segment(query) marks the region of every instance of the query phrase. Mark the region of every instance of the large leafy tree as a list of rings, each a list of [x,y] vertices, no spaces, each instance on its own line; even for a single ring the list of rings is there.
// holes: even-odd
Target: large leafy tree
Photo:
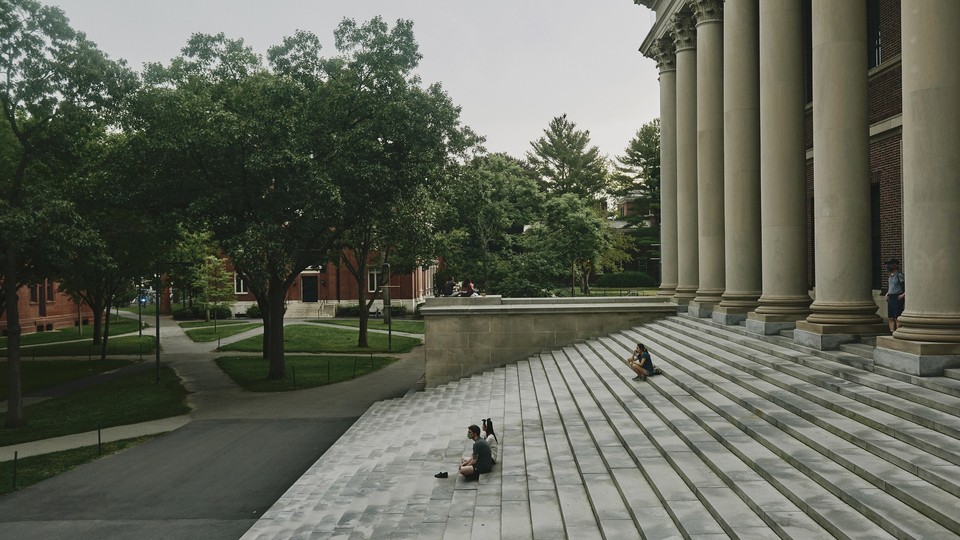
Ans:
[[[77,220],[76,212],[62,196],[58,182],[69,176],[79,154],[76,147],[108,121],[106,113],[116,106],[115,97],[124,95],[134,79],[123,65],[111,61],[81,33],[73,31],[61,9],[43,6],[34,0],[0,0],[0,97],[4,126],[0,131],[11,145],[3,151],[0,182],[0,279],[3,283],[8,335],[8,377],[9,391],[6,425],[12,427],[23,423],[20,377],[20,328],[17,291],[20,286],[56,273],[55,269],[71,259],[72,236],[68,233]]]
[[[334,34],[339,55],[323,59],[317,37],[302,31],[269,50],[266,63],[240,40],[195,34],[179,56],[166,66],[150,65],[146,74],[150,86],[138,104],[137,120],[155,139],[154,150],[177,191],[187,197],[194,221],[211,231],[257,300],[265,321],[264,355],[269,359],[269,378],[284,377],[283,318],[285,297],[296,276],[308,267],[324,263],[342,246],[348,232],[359,238],[362,230],[383,231],[380,215],[421,186],[440,177],[456,149],[466,145],[467,134],[458,128],[459,111],[437,85],[422,89],[412,72],[420,58],[409,21],[401,21],[391,27],[378,18],[361,25],[345,19]]]
[[[657,118],[643,125],[629,142],[623,155],[616,157],[616,172],[614,179],[612,192],[617,195],[630,196],[654,202],[659,200],[660,161],[660,120]]]
[[[450,184],[447,198],[453,211],[446,216],[445,247],[444,252],[448,270],[451,274],[473,279],[481,290],[499,290],[501,282],[515,269],[514,256],[520,248],[519,242],[525,226],[537,220],[543,200],[536,181],[521,162],[505,154],[477,156],[465,165],[456,182]]]
[[[550,254],[550,260],[561,262],[569,272],[572,288],[578,285],[582,293],[590,294],[589,282],[601,259],[614,245],[613,232],[595,208],[588,202],[573,194],[566,194],[549,200],[544,204],[543,219],[534,229],[532,236],[536,240],[535,244],[536,248]]]
[[[542,137],[531,142],[532,149],[527,152],[527,159],[539,178],[543,190],[556,195],[571,193],[587,199],[597,199],[604,195],[608,189],[609,177],[607,162],[596,146],[591,145],[589,131],[577,129],[576,124],[568,120],[565,114],[551,120]]]

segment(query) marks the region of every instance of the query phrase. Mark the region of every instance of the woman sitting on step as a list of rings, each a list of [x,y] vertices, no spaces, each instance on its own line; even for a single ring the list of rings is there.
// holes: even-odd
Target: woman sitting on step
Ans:
[[[494,431],[492,420],[488,418],[482,420],[482,435],[490,447],[491,451],[491,456],[493,464],[496,464],[498,456],[498,438]]]
[[[652,359],[648,351],[642,343],[637,343],[636,347],[632,355],[627,360],[629,367],[638,375],[633,380],[638,381],[645,380],[649,376],[661,374],[661,370],[653,365]]]

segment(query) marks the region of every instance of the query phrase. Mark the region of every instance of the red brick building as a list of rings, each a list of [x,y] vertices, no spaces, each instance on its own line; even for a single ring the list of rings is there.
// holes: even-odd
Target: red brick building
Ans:
[[[19,288],[18,293],[18,301],[20,323],[22,335],[36,332],[49,331],[70,327],[75,327],[79,324],[88,325],[92,319],[92,313],[88,306],[78,306],[69,296],[58,291],[56,281],[46,280],[36,285]],[[5,309],[0,315],[0,335],[6,336],[8,332]]]

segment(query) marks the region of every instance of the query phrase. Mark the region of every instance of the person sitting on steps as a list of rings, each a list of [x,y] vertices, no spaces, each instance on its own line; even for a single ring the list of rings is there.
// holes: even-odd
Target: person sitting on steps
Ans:
[[[487,418],[482,420],[482,432],[483,437],[487,442],[490,448],[491,452],[492,463],[496,465],[498,456],[498,439],[496,433],[495,435],[493,424],[491,419]]]
[[[492,468],[492,459],[490,447],[480,434],[480,428],[476,425],[472,425],[468,427],[467,437],[474,441],[471,457],[462,458],[458,473],[462,475],[468,480],[478,480],[480,474],[490,472]]]
[[[637,381],[646,380],[647,376],[658,375],[662,373],[660,369],[654,366],[652,359],[648,351],[642,343],[637,343],[636,347],[631,357],[627,359],[628,366],[638,375],[633,380]]]

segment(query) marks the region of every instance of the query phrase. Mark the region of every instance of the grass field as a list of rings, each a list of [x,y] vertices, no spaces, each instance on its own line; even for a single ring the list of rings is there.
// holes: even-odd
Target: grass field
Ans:
[[[262,323],[253,323],[245,322],[242,324],[220,325],[215,329],[213,326],[207,326],[191,329],[186,332],[187,336],[195,342],[210,342],[215,341],[219,338],[223,338],[235,335],[256,328],[261,327]]]
[[[61,329],[54,331],[25,334],[21,336],[21,347],[46,344],[59,342],[92,339],[93,333],[93,325],[82,326],[82,333],[78,332],[77,327]],[[114,336],[137,331],[137,321],[123,318],[117,319],[112,317],[110,327],[110,335]],[[5,348],[7,343],[7,337],[0,337],[0,347]]]
[[[26,395],[41,389],[61,384],[84,377],[113,370],[133,363],[127,360],[108,359],[104,360],[95,359],[90,361],[84,360],[22,360],[20,365],[22,394]],[[7,399],[8,385],[7,380],[8,374],[6,361],[0,361],[0,401]]]
[[[102,444],[100,448],[96,445],[18,459],[16,466],[16,488],[19,490],[87,463],[148,441],[159,435],[152,435],[128,439]],[[0,462],[0,495],[7,494],[13,491],[13,459]]]
[[[218,358],[217,363],[237,384],[249,391],[260,392],[286,391],[309,388],[347,380],[367,374],[380,369],[396,361],[395,358],[364,356],[299,355],[288,355],[285,360],[286,364],[286,377],[282,379],[270,380],[266,378],[268,371],[268,364],[260,356],[231,356]]]
[[[162,366],[160,385],[155,382],[155,372],[151,370],[104,382],[64,396],[50,399],[24,407],[26,425],[11,429],[0,429],[0,446],[8,445],[94,430],[113,426],[129,424],[184,414],[190,410],[185,402],[186,392],[172,368]]]
[[[21,348],[21,359],[28,359],[36,357],[65,356],[72,356],[92,358],[100,355],[101,347],[92,345],[92,338],[81,341],[60,342],[31,347]],[[142,337],[135,335],[109,338],[107,342],[107,355],[115,355],[133,356],[140,355],[148,355],[153,353],[155,340],[154,336],[145,333]],[[0,352],[0,357],[7,357],[7,351],[3,348]]]
[[[420,320],[396,320],[392,322],[392,331],[420,334],[424,334],[424,321]],[[336,319],[315,319],[307,321],[309,322],[320,323],[359,328],[359,320],[343,319],[334,318]],[[368,328],[380,330],[388,330],[389,326],[380,319],[372,319],[368,321]]]
[[[291,325],[285,327],[285,351],[290,352],[317,353],[325,352],[340,353],[349,353],[388,352],[388,335],[379,333],[368,333],[368,348],[357,348],[357,332],[353,330],[307,325]],[[223,351],[257,352],[262,351],[262,334],[221,347]],[[407,352],[421,343],[420,339],[397,336],[392,336],[392,352],[400,353]]]

